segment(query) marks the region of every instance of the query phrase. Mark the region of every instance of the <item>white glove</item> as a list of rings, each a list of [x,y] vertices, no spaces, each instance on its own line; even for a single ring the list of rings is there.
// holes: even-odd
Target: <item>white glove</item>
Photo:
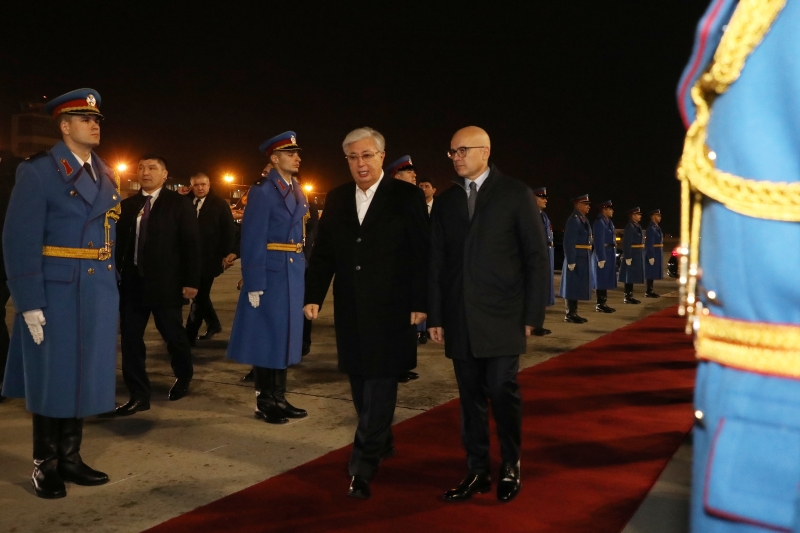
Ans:
[[[649,261],[649,263],[651,266],[654,265],[655,260],[654,258],[650,258]]]
[[[574,271],[576,264],[567,264],[568,268],[570,271]]]
[[[44,315],[41,309],[36,309],[29,311],[23,312],[23,317],[33,338],[34,341],[37,345],[43,343],[43,327],[46,323]]]
[[[602,261],[598,261],[598,267],[602,269],[603,268],[604,268],[606,261],[604,260]]]
[[[632,264],[632,259],[625,259],[625,261],[626,265],[631,266]]]
[[[263,295],[263,291],[258,291],[256,292],[248,292],[248,295],[249,301],[252,307],[255,308],[259,307],[260,303],[260,295]]]

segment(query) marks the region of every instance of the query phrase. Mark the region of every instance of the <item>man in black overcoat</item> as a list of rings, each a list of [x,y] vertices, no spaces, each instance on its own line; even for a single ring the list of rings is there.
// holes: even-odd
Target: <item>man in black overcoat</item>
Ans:
[[[316,318],[333,277],[334,313],[339,369],[349,376],[353,400],[359,419],[349,466],[351,481],[348,496],[368,499],[372,480],[380,461],[393,455],[394,449],[391,427],[397,396],[398,376],[416,367],[416,325],[426,319],[429,231],[423,192],[413,185],[384,175],[385,140],[381,134],[370,128],[359,128],[346,136],[343,147],[354,181],[334,189],[327,194],[324,212],[319,221],[318,232],[306,279],[305,315],[310,319]]]
[[[163,186],[168,176],[166,160],[162,156],[148,154],[142,157],[138,166],[140,193],[121,201],[122,212],[117,225],[117,269],[121,273],[120,290],[120,323],[123,378],[130,393],[130,401],[116,408],[115,413],[120,416],[127,416],[150,408],[150,384],[145,367],[146,351],[143,336],[151,313],[157,329],[166,342],[176,380],[169,392],[169,400],[174,401],[186,396],[193,373],[189,341],[183,325],[182,306],[196,296],[200,280],[200,255],[199,228],[195,210],[185,197]]]
[[[197,295],[192,302],[186,324],[186,331],[190,344],[194,344],[203,322],[206,321],[207,331],[198,339],[208,340],[221,331],[222,327],[211,300],[210,295],[214,280],[218,276],[225,270],[225,260],[234,250],[235,227],[230,207],[226,201],[215,194],[211,188],[209,177],[201,172],[191,177],[192,193],[189,197],[197,214],[200,234],[200,284]]]
[[[542,326],[549,295],[549,258],[543,226],[532,190],[524,184],[501,173],[489,160],[491,147],[488,134],[477,126],[460,129],[453,137],[448,152],[458,176],[451,187],[438,197],[432,215],[432,224],[428,329],[432,341],[445,344],[445,355],[452,359],[459,390],[462,417],[462,441],[466,450],[468,474],[458,487],[446,492],[445,501],[462,501],[490,490],[488,404],[490,398],[501,448],[502,462],[497,490],[498,500],[508,503],[520,490],[521,399],[517,378],[519,355],[526,352],[526,337]]]

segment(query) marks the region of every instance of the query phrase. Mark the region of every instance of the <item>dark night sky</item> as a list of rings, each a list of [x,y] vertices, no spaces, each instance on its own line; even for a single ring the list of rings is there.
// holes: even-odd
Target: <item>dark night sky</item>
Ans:
[[[663,208],[665,230],[675,232],[678,226],[678,184],[673,175],[685,134],[675,104],[674,89],[691,50],[694,27],[709,1],[699,0],[590,2],[495,2],[419,7],[410,4],[266,3],[256,10],[235,2],[218,2],[207,8],[163,2],[158,8],[134,2],[96,2],[82,5],[78,18],[72,3],[20,3],[0,8],[0,145],[7,143],[10,117],[21,101],[56,96],[77,87],[93,87],[103,95],[103,141],[98,153],[110,162],[134,162],[143,151],[157,151],[169,159],[171,176],[182,178],[203,170],[216,180],[228,171],[250,184],[258,178],[265,159],[256,149],[264,139],[290,129],[296,131],[303,150],[302,176],[324,190],[350,179],[340,143],[350,129],[369,124],[387,137],[387,162],[410,153],[421,177],[431,177],[441,191],[454,175],[445,153],[454,130],[471,123],[487,129],[493,141],[492,161],[502,170],[534,186],[547,185],[553,222],[559,230],[571,209],[568,199],[586,191],[596,202],[611,197],[617,208],[616,225],[623,226],[627,207]]]

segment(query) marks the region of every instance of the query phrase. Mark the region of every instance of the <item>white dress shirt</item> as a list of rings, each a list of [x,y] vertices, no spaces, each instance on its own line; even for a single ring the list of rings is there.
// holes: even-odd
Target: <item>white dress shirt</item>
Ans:
[[[471,181],[474,181],[476,185],[476,191],[478,191],[488,176],[490,172],[489,167],[483,173],[474,180],[471,180],[467,178],[464,178],[465,188],[469,197],[469,185]]]
[[[430,215],[432,207],[433,201],[434,203],[434,198],[432,197],[429,202],[426,202],[427,209],[427,213]]]
[[[92,169],[92,173],[93,175],[91,176],[96,183],[97,179],[96,171],[93,166],[91,160],[91,154],[87,161],[84,161],[83,159],[73,152],[71,152],[75,158],[78,162],[80,167],[83,167],[85,163],[88,163],[91,169]]]
[[[356,185],[355,201],[358,215],[359,224],[362,223],[368,210],[375,193],[380,183],[384,176],[384,172],[382,172],[380,178],[370,187],[366,191],[362,191],[361,188]]]
[[[140,226],[141,218],[144,212],[142,207],[139,212],[137,216],[136,225],[136,245],[134,248],[134,264],[138,266],[138,246],[139,230]],[[143,196],[145,197],[151,196],[150,204],[151,212],[154,205],[160,193],[161,187],[151,193],[147,193],[142,191]]]
[[[199,199],[195,198],[196,202],[195,205],[196,209],[196,213],[198,217],[203,204],[207,196],[206,197],[200,198]],[[155,200],[156,199],[152,200],[155,201]],[[151,207],[152,209],[152,204]]]

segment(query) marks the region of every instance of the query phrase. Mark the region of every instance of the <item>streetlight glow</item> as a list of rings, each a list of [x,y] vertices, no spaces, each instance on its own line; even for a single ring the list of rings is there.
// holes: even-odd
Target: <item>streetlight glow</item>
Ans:
[[[304,190],[308,192],[312,192],[313,190],[313,186],[309,184],[303,186]]]
[[[123,163],[119,163],[117,166],[117,170],[120,172],[124,172],[127,168],[127,164]]]
[[[227,174],[222,178],[228,183],[233,183],[234,179],[233,175]]]

